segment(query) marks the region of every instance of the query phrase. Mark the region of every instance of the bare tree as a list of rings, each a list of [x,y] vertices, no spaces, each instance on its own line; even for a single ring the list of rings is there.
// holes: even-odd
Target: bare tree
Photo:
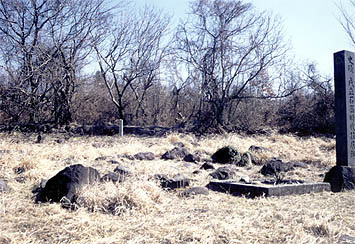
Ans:
[[[71,100],[75,90],[77,76],[85,63],[87,57],[91,51],[91,43],[100,33],[101,28],[106,25],[110,11],[105,6],[104,0],[80,0],[76,1],[66,0],[62,1],[44,0],[20,0],[8,1],[0,0],[0,39],[2,43],[0,48],[1,54],[1,65],[6,71],[10,81],[5,92],[1,95],[1,100],[8,105],[7,111],[14,122],[37,123],[46,121],[56,124],[65,124],[71,121]]]
[[[108,35],[105,37],[106,41],[100,45],[95,45],[95,47],[102,77],[106,85],[112,101],[118,109],[118,113],[119,118],[126,119],[124,113],[129,101],[128,96],[134,96],[136,103],[136,117],[145,113],[143,103],[148,89],[159,79],[160,73],[160,67],[163,60],[168,53],[167,44],[164,39],[170,21],[168,16],[164,15],[153,8],[146,7],[137,14],[132,14],[132,11],[126,11],[130,14],[124,13],[120,14],[114,29],[108,30]]]
[[[269,80],[260,79],[263,73],[271,73],[272,68],[282,63],[284,55],[287,50],[282,38],[282,28],[280,19],[264,12],[259,13],[254,10],[251,4],[235,0],[194,0],[191,5],[190,19],[179,25],[176,35],[176,57],[186,68],[187,75],[194,78],[193,80],[200,88],[198,123],[204,123],[208,122],[207,126],[226,126],[228,122],[227,110],[231,106],[238,106],[239,101],[248,97],[262,97],[266,94],[250,94],[248,88],[258,86],[261,90],[272,89],[273,76],[269,75]]]
[[[355,0],[348,0],[347,6],[345,6],[342,4],[337,5],[339,10],[341,14],[340,15],[339,21],[341,24],[346,33],[349,37],[355,47],[355,14],[354,16],[355,8]]]

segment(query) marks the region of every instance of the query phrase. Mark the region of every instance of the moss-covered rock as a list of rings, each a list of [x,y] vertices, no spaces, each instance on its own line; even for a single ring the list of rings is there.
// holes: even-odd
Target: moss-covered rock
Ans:
[[[241,158],[241,156],[240,154],[234,147],[230,146],[225,146],[225,147],[218,149],[212,156],[212,160],[217,163],[224,164],[236,164],[236,165],[240,162]]]

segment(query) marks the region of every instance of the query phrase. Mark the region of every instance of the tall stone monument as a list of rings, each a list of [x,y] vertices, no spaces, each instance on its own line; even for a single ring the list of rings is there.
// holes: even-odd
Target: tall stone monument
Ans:
[[[334,54],[334,71],[335,93],[335,104],[336,126],[336,166],[331,169],[326,175],[324,181],[330,182],[332,191],[338,191],[355,189],[355,64],[355,53],[348,51],[341,51]]]

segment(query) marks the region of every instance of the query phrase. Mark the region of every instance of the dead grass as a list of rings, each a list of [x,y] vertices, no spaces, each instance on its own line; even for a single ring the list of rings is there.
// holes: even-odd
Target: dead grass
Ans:
[[[200,152],[203,158],[207,158],[221,146],[232,145],[244,153],[252,145],[262,146],[270,150],[257,155],[265,160],[278,156],[285,161],[299,161],[308,164],[307,168],[298,169],[289,176],[316,181],[322,181],[324,172],[335,164],[335,139],[316,138],[300,139],[291,135],[279,135],[246,137],[235,134],[197,138],[191,135],[172,134],[161,138],[152,137],[148,138],[130,136],[120,137],[72,137],[64,143],[56,143],[60,135],[47,136],[42,144],[35,144],[35,136],[0,134],[0,177],[6,181],[11,189],[9,193],[0,193],[0,243],[159,243],[165,244],[180,243],[209,243],[213,244],[238,243],[336,243],[342,234],[355,236],[354,211],[354,191],[335,194],[329,192],[296,196],[250,199],[213,192],[206,196],[180,197],[179,191],[167,192],[161,189],[150,177],[158,172],[172,176],[178,173],[182,173],[193,179],[192,186],[203,186],[209,182],[209,172],[204,171],[197,175],[192,173],[200,166],[179,161],[166,161],[158,159],[164,152],[174,147],[175,143],[182,142],[191,152]],[[134,176],[117,185],[109,182],[83,188],[78,200],[81,206],[77,211],[69,211],[61,208],[59,204],[34,204],[32,189],[44,178],[49,178],[68,165],[78,163],[96,168],[103,174],[114,169],[115,165],[101,157],[116,160],[133,172]],[[153,161],[142,161],[130,160],[122,155],[152,151],[157,159]],[[257,176],[261,165],[248,169],[240,168],[239,174]],[[15,167],[23,167],[27,170],[20,175],[27,177],[23,184],[16,180]]]

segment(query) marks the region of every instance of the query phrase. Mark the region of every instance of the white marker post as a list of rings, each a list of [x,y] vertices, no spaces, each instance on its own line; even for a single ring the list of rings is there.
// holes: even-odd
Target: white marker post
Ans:
[[[121,118],[119,121],[119,136],[122,137],[123,135],[123,121]]]

